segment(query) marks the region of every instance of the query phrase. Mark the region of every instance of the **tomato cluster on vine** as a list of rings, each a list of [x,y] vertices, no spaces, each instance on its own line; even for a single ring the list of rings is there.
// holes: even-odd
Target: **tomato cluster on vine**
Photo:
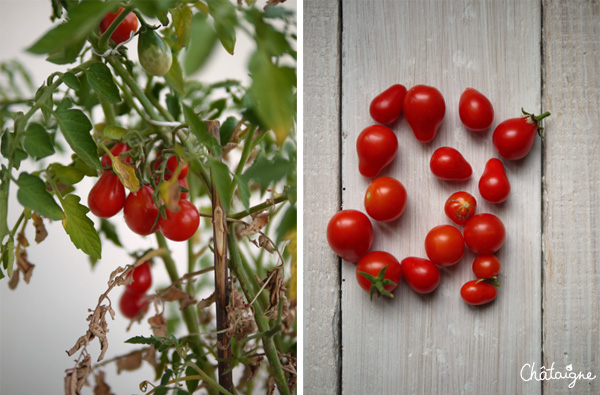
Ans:
[[[402,277],[416,293],[431,293],[440,283],[440,267],[455,265],[462,259],[466,246],[478,255],[473,264],[473,271],[477,279],[464,284],[460,293],[465,302],[472,305],[485,304],[495,299],[497,294],[497,277],[500,272],[500,261],[494,254],[503,246],[506,236],[505,224],[496,216],[489,213],[476,214],[477,203],[475,197],[464,191],[454,192],[444,204],[444,212],[455,225],[464,226],[463,231],[453,225],[437,225],[426,234],[424,245],[427,258],[408,257],[399,262],[392,254],[382,251],[370,251],[374,237],[373,227],[369,218],[382,222],[394,221],[403,214],[407,201],[407,192],[400,180],[390,177],[378,177],[379,173],[394,160],[398,152],[398,139],[391,129],[383,125],[371,125],[364,129],[357,138],[358,170],[362,176],[373,179],[367,189],[364,199],[364,207],[368,216],[357,210],[341,210],[333,216],[327,225],[327,238],[331,249],[345,261],[356,262],[356,275],[359,285],[372,295],[393,297],[392,291],[397,287]],[[381,124],[394,123],[403,114],[415,137],[421,143],[431,142],[436,136],[446,113],[445,101],[440,91],[428,85],[417,85],[407,90],[402,84],[395,84],[379,94],[371,102],[369,112],[373,120]],[[541,133],[541,120],[548,116],[548,112],[538,116],[523,111],[523,117],[508,119],[495,128],[492,139],[493,145],[501,158],[512,160],[523,158],[531,150],[536,132]],[[466,88],[460,98],[458,112],[465,129],[478,133],[490,129],[494,119],[494,109],[489,99],[473,88]],[[462,181],[470,179],[474,170],[465,157],[454,147],[440,147],[432,153],[429,164],[431,173],[441,181]],[[496,204],[506,201],[510,193],[510,183],[501,159],[489,158],[477,185],[482,198]]]

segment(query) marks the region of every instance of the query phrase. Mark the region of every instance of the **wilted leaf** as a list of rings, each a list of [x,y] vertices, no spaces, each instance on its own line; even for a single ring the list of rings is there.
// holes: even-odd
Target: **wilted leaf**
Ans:
[[[251,224],[239,232],[239,236],[249,236],[257,233],[269,223],[270,213],[268,212],[259,212],[252,215],[252,220]]]
[[[213,292],[209,297],[201,300],[201,301],[197,303],[197,308],[199,309],[203,309],[208,307],[215,303],[215,293]]]
[[[29,284],[32,273],[35,266],[28,261],[27,257],[27,253],[25,249],[20,249],[17,255],[17,264],[20,270],[23,274],[23,278],[25,283]]]
[[[290,242],[288,245],[287,249],[292,258],[291,263],[291,277],[288,283],[288,291],[289,299],[292,301],[296,300],[297,296],[297,230],[295,229],[288,232],[284,238],[284,240],[289,240]]]
[[[123,371],[134,371],[140,368],[143,360],[142,355],[142,351],[138,350],[126,355],[119,358],[116,363],[117,367],[117,373],[119,374]]]
[[[106,383],[104,378],[105,374],[103,371],[99,370],[95,376],[96,386],[95,384],[94,391],[94,395],[114,395],[111,391],[110,385],[106,384]]]
[[[164,337],[168,335],[167,322],[164,318],[162,314],[158,314],[148,319],[148,323],[149,323],[152,330],[153,335],[157,337]]]
[[[123,185],[125,187],[132,192],[135,193],[141,188],[140,183],[137,177],[135,172],[135,168],[127,162],[127,158],[119,156],[116,156],[112,161],[112,168],[115,173]]]
[[[159,191],[159,197],[164,203],[168,211],[175,213],[179,212],[181,208],[179,204],[180,194],[181,196],[181,190],[180,186],[176,177],[172,177],[170,180],[161,182],[158,187]]]
[[[46,238],[48,234],[44,224],[42,218],[38,213],[34,212],[33,211],[32,217],[35,229],[35,242],[39,244],[40,243]]]
[[[52,196],[47,192],[45,183],[37,176],[26,173],[21,173],[17,182],[19,189],[17,193],[17,198],[22,205],[31,209],[53,220],[59,220],[63,218],[63,213],[62,211]]]
[[[88,208],[80,204],[80,197],[71,194],[65,197],[62,202],[65,213],[65,218],[63,221],[63,226],[68,234],[75,247],[81,250],[88,255],[101,259],[101,242],[98,234],[94,226],[93,221],[85,215],[89,212]]]

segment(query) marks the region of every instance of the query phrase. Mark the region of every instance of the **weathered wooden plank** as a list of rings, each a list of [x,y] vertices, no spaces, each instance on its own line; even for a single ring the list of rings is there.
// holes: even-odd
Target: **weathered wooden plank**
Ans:
[[[544,64],[544,107],[553,113],[547,124],[547,132],[544,145],[543,230],[544,256],[543,269],[543,296],[544,366],[549,368],[554,364],[554,372],[569,373],[567,366],[571,367],[571,372],[600,376],[600,271],[600,23],[600,3],[596,1],[544,1]],[[572,390],[567,387],[573,380],[552,380],[544,382],[544,393],[560,394],[575,392],[579,394],[600,394],[600,379],[591,380],[577,380]]]
[[[304,157],[303,161],[304,181],[304,309],[303,360],[304,382],[304,394],[337,393],[339,385],[340,343],[339,259],[329,249],[325,236],[325,231],[329,217],[339,210],[340,203],[339,122],[340,101],[339,96],[340,85],[339,74],[339,5],[333,1],[305,0],[304,5],[304,87],[303,110],[304,114],[303,143]]]
[[[466,190],[478,198],[478,211],[496,213],[504,221],[508,234],[506,244],[497,254],[503,264],[502,286],[495,302],[483,308],[470,308],[460,298],[459,291],[463,283],[473,278],[471,263],[475,255],[468,251],[458,265],[443,271],[439,289],[430,296],[418,296],[403,282],[394,299],[373,301],[356,285],[354,265],[343,262],[342,267],[342,392],[350,394],[434,393],[531,393],[541,393],[541,383],[522,381],[519,374],[523,364],[541,362],[541,152],[539,141],[526,159],[505,164],[513,189],[508,201],[501,205],[488,204],[479,197],[477,183],[487,159],[497,155],[491,143],[491,131],[477,136],[463,128],[458,117],[458,100],[463,90],[470,86],[480,90],[490,98],[496,109],[495,125],[506,118],[518,116],[521,106],[536,112],[540,109],[541,76],[540,29],[541,8],[538,1],[357,1],[343,1],[342,66],[342,199],[344,208],[363,209],[362,199],[369,181],[359,175],[354,143],[361,130],[372,123],[368,113],[368,103],[377,93],[394,83],[402,83],[409,87],[421,83],[436,86],[445,96],[447,108],[446,118],[438,135],[430,144],[418,144],[405,120],[393,125],[400,143],[399,156],[382,175],[396,176],[405,186],[410,196],[406,211],[400,219],[390,224],[375,224],[376,238],[373,248],[388,251],[400,259],[409,256],[425,256],[423,241],[428,230],[437,225],[450,222],[443,213],[443,203],[453,191]],[[444,144],[458,148],[472,165],[474,173],[470,181],[462,183],[440,182],[430,174],[428,166],[430,154]]]

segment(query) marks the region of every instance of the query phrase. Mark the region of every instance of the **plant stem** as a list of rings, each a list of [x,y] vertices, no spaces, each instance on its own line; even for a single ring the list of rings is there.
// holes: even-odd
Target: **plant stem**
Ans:
[[[116,125],[116,118],[114,109],[113,105],[108,102],[102,95],[98,94],[98,98],[104,113],[105,117],[105,121],[107,125]]]
[[[288,200],[287,195],[278,195],[273,199],[251,207],[247,210],[242,211],[229,215],[228,218],[238,220],[255,213],[277,204]]]
[[[119,25],[128,15],[133,8],[133,6],[129,5],[131,6],[124,7],[123,11],[116,17],[108,28],[100,37],[97,43],[97,46],[100,51],[103,51],[107,49],[108,42],[111,36],[116,29]]]

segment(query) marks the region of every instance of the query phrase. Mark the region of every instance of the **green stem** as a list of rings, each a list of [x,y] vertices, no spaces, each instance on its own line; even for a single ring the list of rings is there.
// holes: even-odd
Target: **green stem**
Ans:
[[[105,121],[107,125],[116,125],[116,117],[115,115],[114,106],[107,101],[102,95],[98,94],[99,101],[102,107],[103,111],[105,115]]]
[[[242,211],[229,215],[228,218],[238,220],[255,213],[277,204],[288,200],[288,195],[280,195],[271,200],[251,207],[247,210]]]
[[[175,120],[171,114],[161,105],[156,97],[151,94],[145,96],[150,100],[150,101],[159,112],[167,121],[174,122]]]
[[[149,123],[149,119],[145,113],[141,110],[135,101],[128,88],[124,85],[116,81],[116,83],[120,89],[124,96],[126,101],[127,101],[143,120]]]

